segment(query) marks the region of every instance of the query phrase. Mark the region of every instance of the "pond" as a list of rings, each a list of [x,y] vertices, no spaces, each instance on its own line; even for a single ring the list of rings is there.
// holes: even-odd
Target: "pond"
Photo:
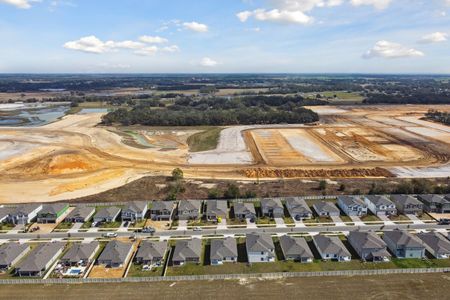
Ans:
[[[6,106],[7,105],[0,106],[0,126],[42,126],[53,122],[64,115],[69,108],[68,104],[41,103],[39,104],[22,104],[14,106],[10,105]]]

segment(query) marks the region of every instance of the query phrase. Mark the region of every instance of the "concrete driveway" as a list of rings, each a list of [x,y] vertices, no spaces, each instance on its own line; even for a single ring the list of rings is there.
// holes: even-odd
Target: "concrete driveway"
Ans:
[[[246,218],[247,228],[254,228],[256,229],[257,227],[256,222],[250,222],[250,218]]]
[[[277,228],[283,228],[287,227],[283,219],[284,218],[274,218],[276,225]]]
[[[330,216],[332,220],[335,224],[337,226],[345,226],[345,224],[339,216]]]
[[[81,228],[83,224],[84,223],[75,223],[72,227],[68,232],[71,233],[78,232],[79,228],[80,230]]]
[[[410,214],[406,214],[406,215],[409,219],[413,221],[413,224],[423,224],[425,223],[416,216],[417,215]]]
[[[220,223],[218,223],[217,229],[227,229],[227,222],[226,218],[222,218]]]
[[[177,230],[187,230],[187,225],[188,221],[186,220],[180,220],[179,219],[178,224]]]
[[[361,217],[355,216],[349,216],[356,226],[363,226],[366,224],[359,218]]]
[[[377,215],[383,222],[384,220],[384,224],[387,225],[394,225],[395,223],[391,220],[390,220],[388,216],[384,215]]]

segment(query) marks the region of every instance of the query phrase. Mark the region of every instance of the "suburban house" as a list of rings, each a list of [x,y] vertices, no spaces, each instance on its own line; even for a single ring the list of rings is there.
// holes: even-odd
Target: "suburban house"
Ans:
[[[219,218],[226,219],[228,212],[227,200],[208,200],[206,203],[207,206],[206,211],[206,216],[207,220],[212,221],[217,221],[218,219]]]
[[[199,218],[200,216],[200,212],[202,204],[202,201],[190,200],[183,200],[178,202],[178,219],[181,220],[194,220]]]
[[[241,202],[237,203],[234,203],[233,207],[234,209],[234,217],[242,220],[245,219],[255,219],[256,217],[256,213],[255,208],[253,203],[246,202],[242,203]]]
[[[365,204],[367,205],[369,210],[375,215],[379,216],[383,216],[397,215],[397,210],[395,204],[385,196],[374,195],[370,195],[364,197]]]
[[[393,195],[392,194],[391,199],[397,207],[398,211],[404,214],[418,215],[422,215],[423,211],[423,203],[414,197],[409,195]]]
[[[282,204],[280,199],[266,198],[265,198],[261,200],[261,211],[263,216],[267,216],[273,218],[283,218],[284,216],[284,208]]]
[[[152,265],[156,266],[160,266],[163,264],[165,256],[167,249],[167,242],[163,241],[151,241],[145,240],[140,243],[139,248],[135,257],[135,261],[139,264]]]
[[[280,245],[284,255],[285,260],[291,260],[303,263],[309,263],[313,261],[314,257],[305,239],[300,237],[293,237],[286,235],[280,237],[279,242],[280,240]]]
[[[374,232],[367,232],[351,231],[348,236],[348,240],[349,242],[358,254],[362,260],[367,261],[380,262],[389,261],[391,257],[390,253],[388,252],[386,243]]]
[[[291,217],[296,220],[299,221],[303,219],[311,219],[313,214],[312,211],[307,204],[305,200],[299,198],[293,197],[291,197],[286,199],[285,203],[288,211]]]
[[[5,223],[7,222],[9,217],[12,210],[12,208],[8,207],[0,207],[0,223]]]
[[[60,217],[61,218],[64,214],[69,208],[69,204],[65,203],[55,203],[53,204],[44,204],[42,208],[37,214],[37,223],[44,223],[42,224],[51,223],[56,223]]]
[[[115,240],[111,240],[113,241],[108,242],[100,255],[97,260],[99,265],[105,265],[106,267],[117,268],[124,266],[127,262],[131,256],[133,252],[133,247],[132,243],[127,243]]]
[[[48,242],[46,243],[41,243],[37,246],[26,256],[24,260],[20,261],[16,266],[15,271],[16,275],[21,277],[25,276],[32,277],[42,277],[45,273],[55,262],[61,253],[62,253],[66,243],[60,242]]]
[[[427,194],[423,194],[425,195],[418,195],[418,199],[423,202],[424,206],[424,210],[431,213],[450,213],[450,200],[447,200],[446,197],[439,195]]]
[[[96,222],[105,222],[109,223],[111,222],[115,222],[120,214],[121,210],[119,207],[111,206],[113,207],[105,207],[100,209],[94,216],[93,221]]]
[[[77,206],[71,211],[65,219],[66,222],[77,223],[83,223],[89,221],[92,216],[94,215],[95,211],[95,207],[87,206]]]
[[[340,211],[333,203],[326,201],[321,201],[314,204],[313,207],[319,217],[339,217],[340,215]]]
[[[200,264],[200,258],[202,251],[202,241],[195,238],[191,240],[178,240],[176,243],[172,260],[174,266],[181,266],[187,263],[193,263]]]
[[[251,233],[246,235],[246,247],[248,258],[248,263],[267,262],[271,262],[275,261],[275,247],[272,238],[270,234],[262,233]]]
[[[28,244],[20,244],[16,242],[9,242],[4,244],[0,245],[0,270],[6,270],[10,268],[18,262],[29,252],[31,248]]]
[[[367,205],[359,198],[355,196],[338,196],[337,199],[337,204],[346,215],[351,216],[357,216],[359,217],[367,215]]]
[[[8,221],[9,223],[25,225],[35,220],[37,216],[37,214],[42,208],[42,204],[24,204],[26,205],[21,205],[13,209],[12,210],[9,215]]]
[[[171,220],[175,202],[173,201],[152,201],[152,206],[150,210],[150,218],[153,220],[158,220],[156,221],[165,220]]]
[[[228,237],[224,239],[215,239],[211,240],[210,255],[210,259],[211,265],[220,265],[226,262],[237,262],[238,256],[237,243],[235,238],[231,237]]]
[[[351,260],[351,255],[342,242],[338,236],[334,236],[315,235],[317,236],[313,236],[313,242],[317,249],[322,259],[326,260],[349,261]]]
[[[435,257],[439,259],[446,259],[450,258],[450,241],[445,238],[442,234],[435,232],[429,232],[427,233],[417,233],[417,237],[422,240],[427,251]]]
[[[77,243],[73,244],[71,248],[64,254],[60,260],[61,263],[67,266],[86,266],[90,264],[94,259],[96,254],[100,247],[99,243],[97,241],[93,241],[89,243]]]
[[[417,237],[413,235],[406,231],[395,230],[393,231],[384,232],[383,239],[386,243],[388,247],[394,255],[398,258],[425,258],[425,247],[422,241]]]
[[[148,209],[148,203],[144,201],[134,201],[128,203],[127,207],[123,208],[121,212],[121,217],[122,221],[129,221],[133,222],[140,221],[144,220]]]

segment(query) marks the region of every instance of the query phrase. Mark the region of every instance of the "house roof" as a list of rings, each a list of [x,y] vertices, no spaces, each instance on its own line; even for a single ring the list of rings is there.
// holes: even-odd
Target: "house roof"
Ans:
[[[44,204],[42,208],[39,212],[39,214],[57,214],[68,206],[68,204],[66,203],[54,203],[52,204]]]
[[[125,209],[125,210],[129,210],[135,213],[143,212],[147,207],[148,206],[147,202],[143,201],[132,201],[134,202],[129,202]]]
[[[14,216],[21,215],[27,215],[34,211],[39,207],[43,207],[42,206],[41,204],[26,204],[18,206],[12,210],[10,214]]]
[[[373,232],[367,232],[351,231],[348,236],[348,240],[349,240],[353,247],[360,249],[386,248],[387,247],[386,243],[382,240],[380,236]]]
[[[207,207],[206,212],[209,216],[211,214],[220,215],[226,215],[228,210],[227,203],[227,201],[225,200],[211,200],[207,201]]]
[[[78,206],[70,212],[66,218],[81,218],[85,219],[91,215],[95,210],[95,208],[94,207],[86,206]]]
[[[399,203],[403,205],[409,205],[407,204],[418,205],[422,205],[422,202],[421,202],[417,199],[414,197],[410,195],[392,195],[391,198],[395,203]]]
[[[201,206],[201,201],[193,200],[180,200],[178,206],[178,210],[181,211],[199,210]]]
[[[132,244],[130,243],[121,242],[116,240],[115,240],[108,242],[98,259],[100,261],[110,261],[114,264],[123,264],[132,248]]]
[[[237,257],[238,255],[237,247],[237,243],[235,239],[231,237],[228,237],[224,239],[213,239],[211,242],[211,250],[210,255],[211,259],[216,259],[220,260],[226,257]]]
[[[337,198],[343,203],[347,206],[359,205],[360,206],[366,207],[366,204],[359,198],[355,196],[338,196]]]
[[[283,209],[283,206],[280,199],[269,198],[265,198],[261,200],[261,205],[264,209],[264,207],[275,209]]]
[[[270,252],[275,248],[274,245],[272,238],[269,234],[263,233],[251,233],[246,235],[246,247],[248,251],[255,252]]]
[[[114,217],[119,214],[121,210],[119,207],[112,206],[110,207],[105,207],[101,209],[96,213],[95,217],[98,218],[110,218]]]
[[[18,257],[24,252],[29,250],[29,245],[25,244],[21,244],[14,242],[11,242],[0,245],[0,265],[4,265],[8,266]]]
[[[151,210],[159,210],[157,211],[167,210],[172,211],[174,206],[174,201],[153,201]]]
[[[9,207],[0,207],[0,220],[1,220],[6,217],[10,215],[9,214],[13,211],[13,208]]]
[[[287,198],[286,201],[286,205],[289,211],[293,213],[311,213],[312,215],[312,211],[311,210],[304,199],[297,198],[291,197],[293,198]]]
[[[392,230],[394,231],[388,231],[384,233],[384,237],[385,237],[389,239],[399,247],[424,248],[422,241],[420,239],[406,231],[396,230]]]
[[[177,241],[174,252],[173,256],[173,260],[178,261],[183,261],[190,258],[193,259],[200,258],[202,249],[202,241],[199,239],[195,239],[195,238],[191,240],[181,240]]]
[[[40,244],[29,253],[24,260],[20,262],[16,267],[19,271],[24,272],[38,272],[44,269],[46,265],[65,245],[65,243],[59,242],[49,242]]]
[[[142,241],[140,244],[136,257],[145,260],[152,260],[155,258],[163,258],[167,249],[167,242],[161,241]]]
[[[253,203],[248,202],[240,203],[240,202],[234,204],[234,213],[237,214],[248,214],[246,213],[256,214],[255,208]]]
[[[435,232],[430,232],[426,233],[418,233],[417,236],[420,239],[432,249],[436,252],[440,254],[449,254],[450,252],[450,241],[445,238],[444,236],[439,233]]]
[[[293,237],[287,236],[289,235],[285,235],[281,237],[280,238],[280,244],[282,249],[285,256],[297,256],[310,258],[314,258],[314,257],[304,238]]]
[[[418,195],[419,199],[430,203],[439,203],[443,204],[446,203],[450,203],[450,201],[446,199],[447,198],[441,195],[431,194],[421,194],[423,195]]]
[[[63,256],[60,260],[67,260],[74,263],[81,261],[81,260],[86,261],[91,257],[98,248],[99,244],[96,240],[92,242],[88,243],[77,243],[72,246]]]
[[[394,203],[386,197],[385,196],[375,195],[369,195],[365,197],[375,205],[378,206],[383,205],[387,206],[390,205],[394,205]]]
[[[325,201],[322,201],[315,203],[313,206],[317,213],[318,212],[327,212],[331,213],[336,212],[340,213],[340,211],[333,203]]]
[[[313,239],[317,248],[323,253],[330,254],[335,254],[339,256],[346,256],[350,257],[351,256],[350,252],[346,249],[339,237],[335,236],[329,236],[317,235],[313,237]]]

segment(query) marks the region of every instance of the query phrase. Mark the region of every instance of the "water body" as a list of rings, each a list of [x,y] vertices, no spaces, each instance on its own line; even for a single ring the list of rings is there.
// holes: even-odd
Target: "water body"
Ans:
[[[59,118],[65,115],[65,114],[69,108],[68,104],[56,104],[51,103],[43,104],[42,103],[37,105],[33,104],[22,104],[17,106],[16,109],[12,110],[11,106],[7,107],[0,107],[0,126],[42,126],[51,123],[55,121]]]
[[[81,110],[80,111],[78,114],[83,115],[83,114],[98,113],[107,113],[108,111],[108,109],[106,108],[85,108]]]

